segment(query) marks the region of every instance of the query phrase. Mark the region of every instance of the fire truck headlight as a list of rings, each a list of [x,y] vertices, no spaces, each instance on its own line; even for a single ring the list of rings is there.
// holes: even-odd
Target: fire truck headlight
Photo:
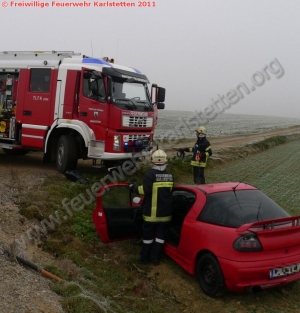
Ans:
[[[113,148],[113,150],[119,151],[120,149],[120,135],[114,135]]]

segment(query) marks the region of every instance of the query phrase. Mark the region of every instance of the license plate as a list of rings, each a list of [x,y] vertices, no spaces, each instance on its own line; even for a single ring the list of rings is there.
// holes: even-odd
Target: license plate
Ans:
[[[290,275],[296,273],[298,273],[300,270],[300,263],[293,265],[279,268],[271,269],[270,272],[270,278],[282,277],[283,276]]]

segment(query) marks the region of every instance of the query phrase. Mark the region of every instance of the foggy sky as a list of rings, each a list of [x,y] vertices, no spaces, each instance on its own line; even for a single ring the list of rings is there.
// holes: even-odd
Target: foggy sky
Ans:
[[[34,1],[7,1],[8,8],[1,2],[0,11],[2,30],[0,51],[57,50],[69,50],[96,57],[108,56],[115,59],[116,63],[136,68],[147,76],[151,82],[166,88],[166,109],[175,110],[203,110],[218,99],[224,98],[225,113],[233,113],[291,117],[300,118],[300,48],[299,23],[300,1],[294,0],[161,0],[150,1],[151,7],[138,7],[138,1],[122,1],[135,3],[135,7],[97,7],[93,1],[85,0],[91,7],[52,7],[52,1],[39,1],[39,3],[49,3],[49,7],[38,7],[12,6],[18,3],[30,3]],[[231,97],[235,100],[231,104],[225,101]],[[81,2],[75,0],[67,2]]]

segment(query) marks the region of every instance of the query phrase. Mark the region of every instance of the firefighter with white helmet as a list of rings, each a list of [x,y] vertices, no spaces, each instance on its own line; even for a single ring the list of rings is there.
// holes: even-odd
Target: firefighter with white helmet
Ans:
[[[151,156],[151,162],[155,165],[165,165],[167,162],[167,156],[165,152],[163,150],[159,149],[155,151],[154,151]]]
[[[199,135],[197,136],[202,135],[206,136],[207,132],[205,127],[201,126],[199,127],[195,130],[198,134]]]
[[[134,184],[130,184],[129,187],[132,191],[139,193],[140,195],[144,195],[143,208],[143,218],[144,222],[143,227],[143,240],[140,257],[140,261],[145,264],[151,262],[155,265],[159,264],[162,252],[168,225],[172,218],[171,205],[171,198],[173,186],[173,176],[166,171],[167,161],[167,154],[162,150],[158,149],[152,153],[151,159],[153,166],[144,176],[142,185],[138,186]]]
[[[197,184],[205,184],[205,180],[204,171],[205,168],[207,163],[208,157],[212,155],[212,151],[210,146],[210,142],[209,142],[206,137],[207,133],[206,127],[200,126],[194,131],[196,131],[197,141],[193,147],[189,148],[183,148],[179,149],[179,151],[184,152],[193,152],[192,161],[191,159],[191,164],[193,167],[194,179],[194,183]]]

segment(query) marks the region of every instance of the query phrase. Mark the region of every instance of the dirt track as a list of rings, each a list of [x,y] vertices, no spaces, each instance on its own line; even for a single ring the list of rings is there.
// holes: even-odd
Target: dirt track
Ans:
[[[208,137],[209,142],[210,141],[212,149],[216,150],[232,146],[242,145],[261,140],[274,136],[295,134],[296,133],[300,133],[300,125],[298,126],[293,126],[285,128],[272,130],[266,132],[243,135],[232,136],[216,137]],[[174,148],[178,147],[189,146],[193,146],[196,140],[190,140],[185,143],[181,143],[173,145]]]

